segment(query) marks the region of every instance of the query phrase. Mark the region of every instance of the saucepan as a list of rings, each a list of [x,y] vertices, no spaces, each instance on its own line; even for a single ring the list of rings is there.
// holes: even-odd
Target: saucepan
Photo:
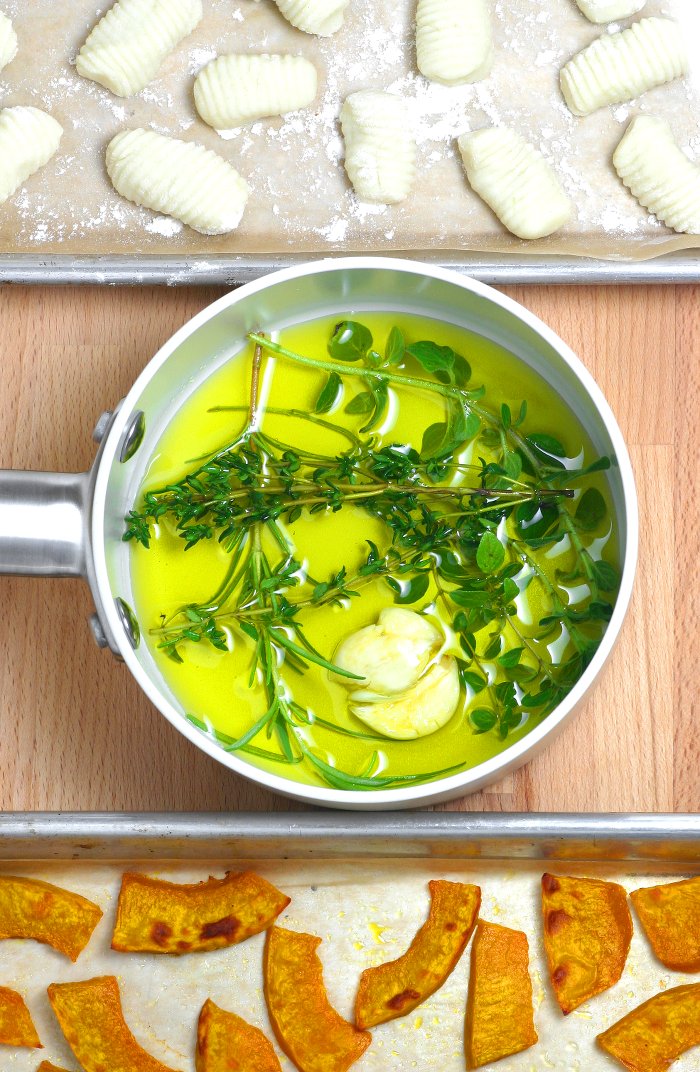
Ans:
[[[354,810],[401,808],[436,803],[472,792],[502,777],[536,755],[572,716],[607,662],[622,625],[632,590],[638,546],[638,508],[632,468],[622,434],[602,393],[579,359],[544,323],[508,297],[480,283],[447,270],[407,260],[372,257],[353,257],[314,262],[277,272],[235,290],[209,306],[173,335],[144,369],[124,400],[98,420],[94,435],[99,447],[93,467],[85,474],[0,471],[0,573],[83,578],[90,586],[96,610],[90,622],[95,641],[121,659],[154,705],[190,742],[240,775],[296,800]],[[616,518],[621,582],[608,628],[587,669],[554,711],[522,739],[477,766],[429,782],[367,792],[303,784],[248,762],[243,754],[224,750],[213,736],[194,725],[164,679],[156,659],[140,635],[135,615],[130,546],[123,541],[124,518],[135,501],[158,440],[182,405],[219,368],[248,346],[246,333],[258,330],[272,331],[345,312],[416,314],[473,331],[505,348],[541,375],[578,415],[596,451],[614,462],[606,476]]]

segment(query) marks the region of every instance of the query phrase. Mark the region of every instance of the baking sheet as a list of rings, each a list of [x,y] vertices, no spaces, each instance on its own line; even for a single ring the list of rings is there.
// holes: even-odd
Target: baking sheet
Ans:
[[[28,284],[166,285],[171,286],[212,285],[239,286],[279,269],[295,266],[311,259],[309,255],[263,256],[239,255],[196,256],[128,255],[76,256],[21,254],[0,254],[0,281]],[[403,256],[442,266],[485,283],[495,285],[663,284],[700,283],[700,258],[694,250],[644,260],[620,261],[568,257],[450,254],[404,253]]]
[[[401,954],[424,919],[428,905],[427,882],[431,876],[478,883],[483,891],[482,918],[525,930],[529,937],[538,1044],[528,1051],[485,1068],[494,1072],[604,1072],[621,1067],[594,1045],[595,1034],[661,989],[697,979],[668,971],[655,961],[637,923],[625,973],[618,985],[564,1019],[553,1001],[546,977],[539,909],[539,879],[543,870],[608,878],[629,889],[700,873],[696,839],[694,863],[675,861],[673,816],[666,817],[666,841],[626,843],[601,816],[579,839],[561,836],[576,827],[575,816],[564,822],[533,816],[529,827],[551,835],[538,841],[545,859],[487,860],[489,852],[517,850],[517,836],[496,843],[483,834],[484,824],[467,816],[402,816],[403,838],[422,838],[423,854],[413,859],[376,857],[378,835],[396,823],[396,819],[355,819],[358,835],[353,839],[349,820],[318,817],[318,835],[314,835],[314,816],[277,816],[262,820],[298,858],[245,860],[218,852],[212,859],[186,863],[144,862],[138,847],[147,822],[115,816],[111,841],[121,856],[131,840],[137,868],[176,881],[190,881],[249,865],[292,895],[292,903],[280,918],[281,925],[317,933],[324,939],[320,951],[330,998],[342,1015],[351,1016],[358,975],[365,968]],[[257,936],[239,946],[209,954],[177,958],[114,953],[108,949],[120,876],[126,865],[95,860],[27,862],[1,861],[1,872],[36,876],[63,884],[99,902],[106,912],[88,947],[74,966],[52,949],[30,942],[0,942],[0,983],[23,989],[45,1047],[40,1055],[72,1069],[76,1064],[58,1029],[44,994],[48,982],[78,980],[105,973],[119,976],[126,1019],[142,1046],[172,1068],[192,1072],[196,1020],[206,996],[270,1032],[262,992],[261,958],[264,936]],[[462,1038],[469,960],[467,951],[445,986],[411,1015],[375,1029],[372,1045],[355,1067],[360,1072],[407,1072],[414,1067],[453,1072],[464,1069]],[[429,838],[429,824],[434,817],[436,830],[456,836],[462,827],[461,859],[438,857],[445,837]],[[7,1050],[2,1066],[16,1072],[35,1072],[38,1053]],[[626,852],[653,857],[647,862],[575,861],[579,855],[595,855],[597,850],[614,856]],[[318,854],[336,826],[335,852],[347,847],[346,857],[327,861]],[[90,856],[101,851],[88,819],[84,825],[82,853]],[[227,827],[224,817],[210,818],[209,848],[216,844],[216,823],[225,845]],[[523,852],[527,842],[527,823],[504,818],[503,829],[521,833]],[[697,1049],[673,1064],[677,1072],[697,1070]],[[198,818],[202,845],[208,817]],[[552,854],[573,856],[570,862],[546,859]],[[161,837],[161,852],[168,854],[169,838]],[[244,830],[246,816],[233,821]],[[256,842],[263,849],[266,839],[262,834]],[[294,1067],[282,1057],[285,1072]],[[363,839],[372,858],[362,852]],[[336,838],[344,825],[347,837]],[[63,817],[53,820],[59,830]]]
[[[679,142],[693,159],[700,159],[698,75],[651,91],[638,102],[603,110],[582,120],[571,115],[561,99],[558,82],[559,66],[603,31],[584,20],[572,0],[493,0],[497,60],[489,78],[473,86],[445,87],[428,82],[414,72],[413,24],[415,0],[379,5],[370,0],[355,0],[348,9],[345,28],[328,40],[302,34],[285,23],[270,0],[205,0],[205,19],[166,61],[159,75],[138,97],[122,100],[76,74],[71,62],[90,28],[109,5],[88,0],[1,0],[2,9],[13,18],[20,42],[19,56],[0,74],[0,105],[31,104],[48,109],[64,125],[65,133],[58,155],[0,210],[0,253],[192,255],[197,257],[238,254],[247,257],[340,251],[478,251],[519,256],[535,254],[637,259],[699,246],[699,236],[674,236],[637,205],[614,174],[608,161],[631,116],[642,111],[669,117]],[[104,146],[118,130],[139,125],[202,142],[231,160],[254,190],[240,230],[230,236],[206,237],[124,201],[112,191],[103,168]],[[467,187],[453,140],[458,133],[494,122],[513,123],[551,158],[577,207],[577,220],[552,238],[528,244],[508,236],[492,214]],[[259,122],[223,140],[196,117],[191,96],[193,77],[217,52],[290,50],[314,60],[322,77],[317,107],[282,119]],[[359,203],[345,179],[337,116],[342,98],[358,88],[389,88],[412,100],[418,120],[419,170],[414,192],[402,205],[387,207]],[[700,14],[693,0],[649,0],[643,14],[669,15],[683,21],[689,41],[700,39]]]

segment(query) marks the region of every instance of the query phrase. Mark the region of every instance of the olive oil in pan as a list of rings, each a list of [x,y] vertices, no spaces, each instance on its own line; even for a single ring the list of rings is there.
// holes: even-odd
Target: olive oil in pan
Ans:
[[[295,326],[274,339],[299,359],[276,353],[268,343],[259,348],[254,427],[260,438],[241,440],[232,477],[237,514],[220,543],[224,522],[212,525],[213,538],[197,538],[191,526],[211,523],[211,516],[184,516],[181,505],[220,498],[222,485],[209,486],[207,471],[185,486],[182,479],[206,464],[197,460],[234,441],[248,421],[254,345],[216,372],[186,403],[165,432],[150,464],[143,492],[158,492],[149,503],[141,497],[128,521],[137,616],[165,680],[193,721],[249,761],[295,780],[352,789],[391,788],[477,765],[504,750],[539,724],[581,675],[602,635],[615,598],[617,548],[604,460],[597,460],[576,416],[538,375],[490,340],[437,321],[404,315],[365,314]],[[365,682],[333,671],[340,645],[392,606],[422,615],[437,639],[418,671],[421,676],[443,658],[460,678],[454,714],[436,731],[401,741],[385,735],[382,712],[398,695],[365,697]],[[274,576],[257,576],[261,593],[245,593],[245,581],[222,602],[218,600],[236,539],[243,570],[254,539]],[[272,504],[273,524],[262,519],[240,536],[263,486],[282,497]],[[413,686],[403,696],[400,725],[421,730]],[[283,705],[252,734],[276,697]],[[173,510],[173,487],[180,485],[179,514]],[[454,496],[453,487],[474,489],[474,496]],[[413,528],[400,520],[413,507]],[[273,623],[265,641],[263,619]]]

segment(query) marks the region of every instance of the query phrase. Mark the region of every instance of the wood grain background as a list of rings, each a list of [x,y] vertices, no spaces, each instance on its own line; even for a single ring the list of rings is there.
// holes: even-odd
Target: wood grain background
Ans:
[[[444,807],[474,810],[700,811],[700,583],[700,465],[700,286],[644,288],[512,288],[507,292],[547,321],[580,355],[607,395],[629,444],[638,482],[641,513],[640,565],[631,611],[601,682],[579,714],[542,756],[492,788]],[[298,807],[235,776],[186,742],[145,699],[124,667],[94,647],[86,622],[93,607],[86,586],[76,581],[0,578],[0,809],[157,810],[287,809]],[[0,288],[0,467],[76,471],[90,466],[95,451],[90,436],[96,417],[120,398],[155,351],[178,327],[222,292],[212,289],[5,288]]]

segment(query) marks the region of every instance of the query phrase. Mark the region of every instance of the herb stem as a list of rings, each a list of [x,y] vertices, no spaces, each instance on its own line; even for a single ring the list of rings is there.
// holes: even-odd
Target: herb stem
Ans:
[[[263,352],[262,347],[259,343],[255,346],[252,364],[250,398],[248,412],[248,427],[251,428],[255,427],[257,423],[257,414],[259,398],[259,388],[260,372]]]
[[[375,382],[378,380],[404,387],[411,387],[459,400],[467,406],[472,406],[468,393],[459,388],[416,377],[395,374],[383,369],[381,371],[324,359],[309,358],[269,340],[262,334],[251,332],[248,336],[251,340],[273,353],[314,369],[335,373],[341,376],[353,376]]]
[[[278,407],[266,406],[265,410],[266,414],[291,417],[309,422],[324,428],[329,431],[345,437],[355,446],[361,446],[361,440],[349,429],[324,419],[317,415],[296,409],[286,409]],[[248,406],[223,405],[208,408],[207,412],[213,413],[224,412],[244,412],[248,410]],[[270,436],[266,434],[268,440],[273,441]],[[320,455],[312,455],[316,457],[325,457]]]

